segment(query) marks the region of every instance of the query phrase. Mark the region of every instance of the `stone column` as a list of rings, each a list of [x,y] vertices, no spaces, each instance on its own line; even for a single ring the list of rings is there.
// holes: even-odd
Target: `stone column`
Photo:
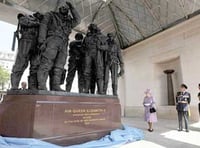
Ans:
[[[175,105],[174,96],[173,84],[172,79],[172,73],[174,73],[174,70],[172,69],[167,69],[169,70],[165,70],[164,73],[167,74],[167,81],[168,95],[168,105]]]

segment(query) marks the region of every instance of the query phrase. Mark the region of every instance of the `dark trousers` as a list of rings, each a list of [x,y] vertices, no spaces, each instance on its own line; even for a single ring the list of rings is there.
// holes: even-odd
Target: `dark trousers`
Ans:
[[[35,69],[35,67],[33,61],[35,59],[32,52],[36,50],[36,39],[30,39],[22,38],[19,40],[18,51],[15,63],[12,69],[11,80],[11,84],[13,89],[17,89],[19,85],[19,83],[23,74],[25,70],[28,66],[30,60],[30,75],[36,75],[37,71],[37,65]]]
[[[66,64],[67,54],[67,47],[68,41],[66,41],[57,36],[52,36],[47,38],[47,43],[45,51],[43,52],[41,56],[40,63],[37,74],[38,82],[38,86],[40,90],[46,90],[46,81],[51,70],[52,72],[51,82],[52,86],[52,90],[56,90],[57,88],[55,87],[59,87],[61,82],[62,72],[63,68],[64,70],[64,65]]]
[[[103,94],[103,75],[104,77],[103,69],[104,71],[103,66],[103,60],[100,53],[99,53],[96,55],[91,54],[90,56],[86,56],[85,59],[85,68],[84,72],[85,78],[85,92],[88,93],[89,93],[89,91],[91,87],[91,82],[95,82],[92,80],[94,75],[95,75],[95,81],[97,85],[98,91],[99,94]]]
[[[188,130],[188,111],[178,111],[178,120],[179,126],[179,130],[182,130],[183,128],[182,119],[184,118],[185,125],[185,129]]]
[[[200,102],[198,105],[199,113],[199,117],[200,115]]]
[[[104,81],[104,92],[106,95],[108,85],[109,77],[109,72],[111,72],[112,87],[113,89],[113,95],[117,95],[117,91],[118,77],[118,69],[119,65],[115,63],[108,63],[105,68]]]
[[[68,72],[66,80],[66,91],[69,92],[71,91],[72,84],[75,76],[76,70],[78,73],[78,83],[79,93],[83,93],[84,88],[84,84],[83,69],[83,64],[82,66],[83,60],[78,59],[77,61],[76,58],[77,57],[70,57],[68,67]]]

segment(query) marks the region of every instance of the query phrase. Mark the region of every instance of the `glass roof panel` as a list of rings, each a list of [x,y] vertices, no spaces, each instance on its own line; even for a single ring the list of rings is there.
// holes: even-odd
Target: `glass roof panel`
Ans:
[[[71,0],[72,3],[81,15],[82,20],[81,24],[74,30],[86,33],[87,31],[87,26],[92,22],[98,24],[104,34],[106,34],[109,32],[114,32],[118,41],[120,44],[121,48],[125,48],[133,44],[167,28],[172,24],[176,24],[180,20],[187,20],[191,14],[199,14],[200,10],[200,0]],[[12,6],[16,6],[29,10],[33,12],[38,11],[44,13],[48,11],[53,11],[58,10],[59,6],[67,0],[5,0]]]

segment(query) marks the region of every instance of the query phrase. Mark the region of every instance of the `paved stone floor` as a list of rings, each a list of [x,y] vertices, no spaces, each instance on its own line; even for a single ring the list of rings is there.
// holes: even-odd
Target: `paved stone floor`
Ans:
[[[151,148],[200,148],[200,122],[190,122],[190,132],[188,133],[184,132],[186,131],[178,132],[177,129],[177,121],[175,120],[171,120],[161,119],[160,118],[158,122],[154,124],[154,132],[151,133],[147,131],[147,126],[146,122],[144,122],[143,118],[122,118],[122,122],[127,125],[138,128],[144,131],[145,136],[144,140],[128,144],[124,146],[121,147],[124,148]]]

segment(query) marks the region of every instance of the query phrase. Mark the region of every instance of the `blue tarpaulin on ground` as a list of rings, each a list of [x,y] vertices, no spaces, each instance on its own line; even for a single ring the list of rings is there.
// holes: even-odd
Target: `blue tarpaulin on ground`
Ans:
[[[139,129],[127,126],[123,126],[125,127],[122,129],[118,129],[111,132],[110,135],[106,135],[106,136],[98,140],[95,140],[82,144],[70,146],[65,147],[59,146],[52,144],[39,140],[31,138],[20,138],[0,137],[0,148],[118,148],[123,145],[127,143],[128,143],[141,140],[145,137],[144,136],[143,132]]]

